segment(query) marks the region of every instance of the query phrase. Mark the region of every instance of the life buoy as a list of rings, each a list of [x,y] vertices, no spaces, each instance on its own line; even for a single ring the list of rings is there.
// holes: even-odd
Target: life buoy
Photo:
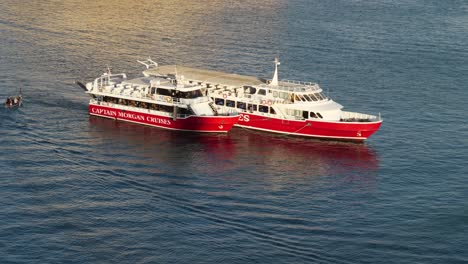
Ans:
[[[223,98],[226,99],[227,97],[227,95],[225,94],[223,94]]]
[[[263,99],[261,102],[262,105],[265,105],[266,103],[265,99],[264,101]]]
[[[272,101],[270,99],[268,102],[269,107],[270,106],[272,105]]]

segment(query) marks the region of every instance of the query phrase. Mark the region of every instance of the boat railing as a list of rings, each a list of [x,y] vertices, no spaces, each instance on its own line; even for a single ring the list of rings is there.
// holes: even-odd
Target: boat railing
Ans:
[[[238,109],[230,107],[226,107],[224,106],[216,110],[218,114],[218,115],[225,116],[230,116],[237,115],[241,112]]]
[[[108,93],[111,95],[119,95],[116,97],[128,100],[136,100],[141,99],[158,102],[168,103],[176,105],[183,105],[196,104],[203,103],[211,101],[210,97],[206,96],[199,97],[195,98],[178,98],[166,95],[160,95],[154,94],[154,95],[143,93],[136,91],[126,92],[122,93],[125,89],[121,89],[120,93],[116,93],[112,91],[108,91],[110,90],[101,88],[98,92],[104,93]]]
[[[275,86],[275,89],[283,91],[300,92],[317,92],[321,91],[321,89],[317,83],[309,82],[305,82],[290,80],[281,80],[277,86]],[[266,88],[270,88],[272,87],[266,84],[261,84],[263,85],[259,85],[259,87]]]
[[[368,122],[379,121],[381,120],[380,115],[378,116],[360,113],[354,112],[342,111],[341,118],[340,116],[340,121],[345,122]]]
[[[279,82],[281,85],[282,81],[283,83],[287,83],[299,85],[310,86],[316,86],[316,83],[312,82],[297,81],[293,80],[289,80],[285,79],[286,80],[282,80]]]
[[[174,101],[179,103],[186,104],[197,104],[202,103],[209,102],[212,100],[207,96],[202,96],[204,97],[190,98],[191,99],[183,98],[174,98]]]
[[[127,79],[127,77],[125,73],[113,74],[104,73],[104,74],[94,80],[93,84],[93,88],[99,89],[99,91],[104,88],[110,86],[114,86],[114,85],[122,82],[122,81]]]

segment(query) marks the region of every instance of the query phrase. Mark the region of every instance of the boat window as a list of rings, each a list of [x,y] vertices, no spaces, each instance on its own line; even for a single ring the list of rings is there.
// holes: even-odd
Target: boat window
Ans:
[[[180,98],[184,98],[191,99],[203,96],[202,92],[200,91],[202,90],[197,90],[193,91],[185,92],[180,92]]]
[[[184,108],[178,108],[178,114],[182,116],[190,115],[190,111],[188,109]]]
[[[249,86],[244,86],[245,90],[244,89],[245,93],[250,94],[255,94],[256,92],[256,88]]]
[[[268,113],[269,107],[268,106],[260,105],[259,106],[259,112],[266,113]]]
[[[246,104],[243,102],[237,102],[237,108],[241,109],[246,110]]]
[[[134,106],[134,101],[132,100],[122,100],[122,103],[123,105]]]
[[[258,92],[259,95],[266,95],[266,90],[264,89],[260,89]]]
[[[276,114],[276,113],[273,107],[270,107],[270,114]]]
[[[319,101],[322,100],[322,95],[321,97],[320,93],[316,93],[314,94],[315,96]]]
[[[151,94],[154,95],[156,93],[156,89],[157,88],[153,87],[151,89]]]
[[[299,95],[297,96],[301,99],[300,100],[305,102],[306,101],[307,101],[303,95]]]
[[[161,110],[163,106],[164,105],[154,104],[149,104],[149,109],[158,111],[162,111]]]
[[[235,101],[230,100],[226,100],[226,106],[231,107],[235,107]]]
[[[323,119],[322,115],[321,114],[317,112],[318,113],[316,113],[319,118]]]
[[[313,94],[308,95],[310,96],[313,101],[318,101],[317,97]]]
[[[174,109],[174,106],[162,105],[160,105],[160,109],[159,110],[161,111],[168,112],[172,113]]]
[[[190,98],[190,96],[188,92],[179,92],[179,98]]]
[[[310,118],[317,118],[317,116],[314,112],[310,112]]]
[[[310,114],[306,111],[303,111],[302,116],[304,119],[308,119],[308,114]]]
[[[253,104],[248,104],[248,110],[251,111],[257,111],[257,105]]]
[[[157,94],[166,96],[170,96],[171,94],[169,90],[168,89],[158,88],[157,89]]]
[[[218,105],[223,105],[224,107],[224,99],[219,98],[215,98],[215,104]]]
[[[312,101],[312,99],[306,94],[304,94],[303,97],[308,101]]]

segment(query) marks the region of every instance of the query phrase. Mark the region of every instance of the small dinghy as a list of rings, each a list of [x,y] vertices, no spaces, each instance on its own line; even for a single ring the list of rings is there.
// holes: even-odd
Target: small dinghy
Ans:
[[[22,104],[22,99],[23,101],[22,95],[20,90],[20,94],[16,96],[12,96],[7,98],[4,104],[6,108],[11,108],[20,107]]]

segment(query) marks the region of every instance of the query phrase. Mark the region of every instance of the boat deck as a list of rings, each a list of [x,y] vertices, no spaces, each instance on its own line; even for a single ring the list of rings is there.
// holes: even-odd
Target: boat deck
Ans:
[[[264,84],[266,81],[256,77],[234,74],[211,70],[192,68],[183,66],[173,65],[165,65],[150,69],[144,71],[145,74],[154,75],[161,75],[176,74],[190,80],[198,82],[202,84],[220,85],[228,87],[238,87],[246,85],[255,85]]]

